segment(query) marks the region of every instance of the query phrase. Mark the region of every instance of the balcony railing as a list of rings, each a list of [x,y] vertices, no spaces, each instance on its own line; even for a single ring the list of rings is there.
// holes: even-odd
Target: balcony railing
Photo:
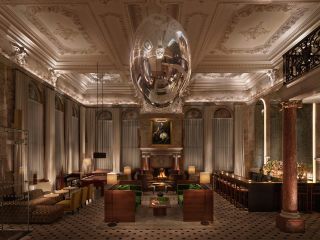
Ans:
[[[285,80],[284,78],[285,85],[295,81],[300,77],[312,70],[316,68],[320,65],[320,25],[312,32],[292,48],[288,52],[283,55],[284,70],[284,74]]]

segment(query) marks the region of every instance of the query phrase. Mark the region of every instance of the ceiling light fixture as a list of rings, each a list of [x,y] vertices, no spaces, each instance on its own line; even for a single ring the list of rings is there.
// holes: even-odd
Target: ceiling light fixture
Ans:
[[[95,141],[95,151],[93,154],[93,158],[97,159],[102,158],[106,158],[106,152],[98,151],[97,145],[98,139],[98,133],[97,129],[99,117],[101,113],[102,113],[104,108],[103,103],[103,75],[99,78],[98,64],[97,62],[97,72],[96,76],[97,90],[97,102],[96,111],[95,118],[96,116],[95,133],[96,136]],[[101,92],[102,104],[101,111],[99,114],[99,106],[98,108],[99,100],[99,80],[100,79],[101,85]],[[101,130],[103,134],[103,132],[104,124],[102,124],[102,128]],[[103,141],[104,143],[103,136],[102,138],[102,146],[104,146]]]

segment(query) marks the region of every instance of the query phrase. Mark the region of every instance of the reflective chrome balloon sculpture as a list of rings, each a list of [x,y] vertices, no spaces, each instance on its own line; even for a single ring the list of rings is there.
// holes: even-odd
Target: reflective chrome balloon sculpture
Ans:
[[[191,63],[190,52],[187,38],[181,25],[175,20],[169,16],[157,14],[152,14],[141,23],[136,32],[134,43],[130,58],[130,64],[131,76],[134,83],[139,92],[143,95],[145,100],[156,107],[165,107],[171,104],[182,92],[187,85],[190,78],[191,70]]]

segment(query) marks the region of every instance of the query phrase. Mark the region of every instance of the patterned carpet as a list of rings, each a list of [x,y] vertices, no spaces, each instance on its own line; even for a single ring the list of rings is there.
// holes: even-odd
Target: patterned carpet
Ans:
[[[268,240],[291,239],[316,240],[320,239],[320,213],[315,213],[302,215],[306,220],[306,225],[307,231],[303,234],[288,234],[280,232],[275,226],[275,217],[278,213],[250,213],[236,208],[219,195],[215,194],[214,222],[207,226],[200,225],[200,222],[182,222],[182,210],[178,207],[168,209],[167,216],[163,217],[153,217],[152,210],[146,207],[139,207],[136,214],[136,222],[132,223],[119,223],[117,227],[110,228],[103,221],[103,199],[99,198],[91,204],[80,210],[80,212],[75,214],[66,214],[62,219],[55,223],[50,225],[31,225],[32,232],[22,240],[43,240],[88,239],[92,240],[99,239],[119,239],[144,240],[152,239],[156,240],[164,239],[168,240],[175,239],[228,239],[257,239]]]

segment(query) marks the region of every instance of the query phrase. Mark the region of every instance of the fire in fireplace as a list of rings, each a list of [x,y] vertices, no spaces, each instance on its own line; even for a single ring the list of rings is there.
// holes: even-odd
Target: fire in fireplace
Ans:
[[[166,178],[165,169],[164,168],[160,168],[159,171],[159,173],[157,177],[160,178]]]

